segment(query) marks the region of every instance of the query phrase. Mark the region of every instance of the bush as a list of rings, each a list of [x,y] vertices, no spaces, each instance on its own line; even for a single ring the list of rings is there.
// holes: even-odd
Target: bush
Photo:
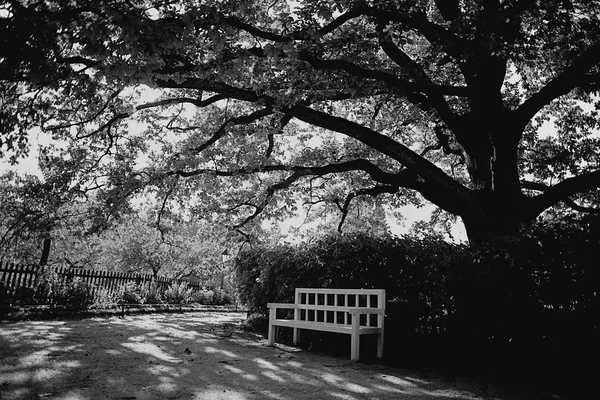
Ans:
[[[26,287],[19,287],[11,291],[11,303],[18,305],[28,305],[36,303],[35,290],[34,288]]]
[[[120,304],[143,304],[143,299],[140,294],[140,287],[136,283],[130,282],[124,285],[120,293],[116,297],[117,302]]]
[[[204,290],[199,290],[192,293],[191,298],[191,302],[204,305],[210,305],[214,304],[214,292],[211,290],[206,290],[202,289]]]
[[[61,277],[53,271],[45,270],[38,276],[37,282],[34,288],[35,293],[34,295],[36,304],[56,304],[54,298],[58,293],[59,297],[62,290],[63,284]]]
[[[187,282],[183,282],[179,283],[173,282],[169,287],[164,293],[164,298],[167,303],[176,304],[187,304],[191,303],[192,297],[192,289],[188,287]]]
[[[265,336],[268,334],[268,329],[269,317],[266,315],[258,313],[252,313],[248,317],[244,322],[244,330],[250,331],[257,332]]]
[[[140,301],[144,304],[159,304],[163,303],[163,292],[155,282],[151,281],[152,282],[145,282],[140,286],[139,291],[139,295],[141,299]]]
[[[89,305],[94,303],[94,290],[93,286],[85,282],[79,278],[75,278],[69,282],[63,284],[55,295],[55,303],[61,305],[82,306]]]
[[[232,304],[235,302],[233,296],[223,290],[219,289],[214,290],[213,302],[210,304],[217,305],[227,305]]]
[[[423,321],[427,321],[424,331],[438,331],[440,325],[444,325],[453,303],[447,294],[448,272],[460,263],[461,247],[454,247],[441,241],[429,241],[406,238],[376,238],[359,233],[348,235],[335,235],[327,236],[313,243],[306,243],[295,246],[287,245],[263,247],[246,250],[239,255],[236,264],[236,273],[240,300],[248,306],[250,312],[267,313],[266,302],[293,302],[295,287],[382,288],[386,290],[388,300],[408,302],[423,315]]]
[[[385,357],[390,361],[425,366],[448,365],[446,360],[453,360],[452,369],[488,368],[496,373],[523,373],[523,368],[537,370],[541,374],[564,370],[559,366],[576,364],[575,355],[587,354],[590,360],[600,354],[600,270],[596,266],[600,253],[600,217],[593,223],[534,227],[530,236],[510,244],[509,249],[469,248],[431,239],[372,237],[360,234],[326,236],[312,243],[257,247],[240,252],[235,266],[240,299],[254,316],[248,325],[263,325],[267,314],[266,302],[293,302],[294,287],[384,288],[388,299],[386,335],[396,336],[396,340],[387,341]]]
[[[46,304],[61,305],[82,306],[94,303],[94,286],[85,282],[81,278],[77,278],[60,277],[57,273],[50,271],[44,271],[39,275],[37,283],[33,289],[23,289],[29,293],[25,296],[30,300],[29,304]]]
[[[0,281],[0,306],[7,306],[11,305],[12,301],[12,291],[10,287],[4,283],[5,282]]]
[[[227,305],[233,303],[233,297],[227,293],[223,290],[219,289],[211,290],[202,289],[197,291],[192,292],[190,296],[190,302],[203,305]]]
[[[111,293],[105,288],[97,288],[95,292],[94,299],[94,303],[93,301],[94,306],[101,308],[108,307],[120,302],[118,293]]]

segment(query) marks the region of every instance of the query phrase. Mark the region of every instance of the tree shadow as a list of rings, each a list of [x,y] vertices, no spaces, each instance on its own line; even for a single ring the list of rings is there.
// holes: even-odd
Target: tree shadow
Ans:
[[[343,356],[302,351],[284,346],[267,347],[265,338],[241,329],[242,315],[233,313],[190,313],[186,314],[160,314],[61,321],[30,321],[0,324],[0,398],[7,399],[225,399],[449,399],[530,398],[527,393],[503,390],[478,382],[457,380],[452,382],[439,376],[389,367],[379,364],[353,363]]]

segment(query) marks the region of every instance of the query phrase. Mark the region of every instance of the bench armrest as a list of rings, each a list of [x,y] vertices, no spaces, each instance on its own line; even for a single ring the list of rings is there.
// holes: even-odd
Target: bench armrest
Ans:
[[[377,314],[382,315],[386,314],[384,309],[368,308],[361,307],[363,308],[350,308],[348,312],[352,315],[361,314]]]
[[[294,309],[298,308],[298,305],[297,304],[289,303],[267,303],[267,307],[271,309]]]

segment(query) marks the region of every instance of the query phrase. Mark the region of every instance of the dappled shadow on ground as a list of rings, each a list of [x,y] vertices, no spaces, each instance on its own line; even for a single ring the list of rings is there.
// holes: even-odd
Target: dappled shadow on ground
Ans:
[[[35,321],[0,324],[0,398],[5,399],[210,399],[307,399],[503,399],[528,398],[527,394],[504,391],[484,384],[460,380],[451,382],[435,375],[426,375],[376,364],[354,363],[343,357],[299,351],[285,347],[267,347],[264,338],[241,330],[242,315],[233,313],[192,313],[188,314],[147,315],[63,321]]]

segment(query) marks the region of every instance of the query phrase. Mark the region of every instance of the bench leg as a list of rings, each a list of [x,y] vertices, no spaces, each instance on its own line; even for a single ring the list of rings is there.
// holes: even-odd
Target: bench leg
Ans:
[[[360,352],[360,345],[359,322],[359,315],[352,315],[352,321],[351,344],[351,357],[350,357],[352,361],[358,361]]]
[[[385,315],[379,315],[378,318],[378,325],[381,329],[378,335],[377,340],[377,357],[382,359],[383,355],[384,342],[385,322]]]
[[[377,342],[377,356],[378,358],[382,358],[383,357],[383,353],[384,337],[383,333],[379,333],[378,335]]]
[[[350,359],[353,361],[357,361],[359,360],[360,348],[360,335],[356,334],[352,334],[351,337],[351,354]]]
[[[297,345],[300,340],[300,328],[293,328],[293,341],[294,345]]]
[[[276,309],[274,308],[270,308],[269,317],[268,339],[268,345],[270,346],[274,345],[277,331],[276,332],[277,326],[273,325],[272,321],[275,319],[276,315]]]
[[[275,340],[277,331],[277,326],[275,325],[269,324],[268,335],[268,344],[269,346],[273,346],[275,344]]]

